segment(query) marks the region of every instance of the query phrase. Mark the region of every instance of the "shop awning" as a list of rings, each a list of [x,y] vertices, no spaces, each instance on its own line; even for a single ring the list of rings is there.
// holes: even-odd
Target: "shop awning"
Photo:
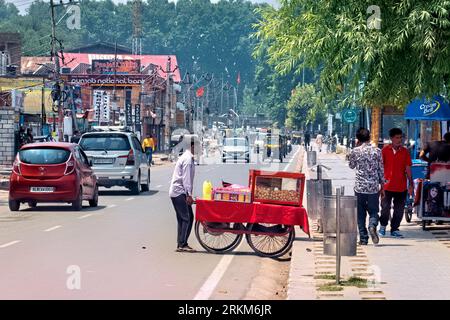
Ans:
[[[420,120],[441,121],[445,121],[450,120],[450,106],[448,101],[441,96],[434,96],[432,100],[420,99],[416,99],[406,106],[405,119],[410,120]]]

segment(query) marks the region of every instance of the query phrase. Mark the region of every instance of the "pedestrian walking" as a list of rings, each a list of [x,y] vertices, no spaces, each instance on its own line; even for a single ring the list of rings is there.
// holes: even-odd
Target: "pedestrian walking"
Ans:
[[[147,156],[147,161],[150,166],[153,163],[152,156],[155,149],[155,146],[153,138],[151,134],[150,134],[143,140],[142,145],[142,147],[144,150]]]
[[[369,234],[374,244],[378,244],[379,240],[377,232],[377,228],[379,220],[379,201],[380,195],[383,191],[384,176],[381,150],[375,147],[370,144],[370,131],[364,128],[359,128],[356,133],[358,144],[351,152],[349,158],[349,167],[356,170],[356,178],[354,190],[357,200],[357,213],[358,227],[361,245],[368,245]],[[367,215],[369,215],[369,233],[366,226]]]
[[[403,217],[404,207],[406,202],[407,192],[412,198],[413,194],[413,182],[411,172],[412,161],[408,149],[402,146],[403,133],[401,129],[397,128],[393,128],[388,132],[392,143],[382,148],[382,154],[384,166],[384,174],[385,178],[384,191],[384,196],[381,201],[381,207],[380,228],[379,235],[386,236],[386,228],[389,222],[392,202],[394,207],[392,218],[390,224],[391,230],[391,236],[399,238],[404,236],[398,231]],[[410,184],[407,186],[407,181]]]
[[[192,207],[194,201],[192,195],[194,177],[195,173],[194,152],[194,138],[190,142],[190,148],[186,147],[186,150],[181,157],[177,160],[170,185],[169,194],[175,210],[178,222],[177,235],[177,252],[192,252],[196,251],[188,245],[188,239],[192,228],[194,217]]]
[[[323,141],[323,135],[319,132],[316,137],[316,141],[315,141],[319,149],[319,152],[321,152]]]
[[[305,149],[308,150],[310,145],[311,136],[309,132],[310,131],[306,131],[304,135],[304,137]]]

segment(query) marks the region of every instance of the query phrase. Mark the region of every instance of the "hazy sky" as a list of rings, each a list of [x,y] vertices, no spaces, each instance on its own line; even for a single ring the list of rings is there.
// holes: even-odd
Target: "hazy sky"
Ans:
[[[34,0],[6,0],[6,2],[10,2],[15,4],[18,8],[22,14],[24,14],[29,6]],[[268,3],[277,6],[278,2],[278,0],[250,0],[251,2],[256,3]],[[131,0],[113,0],[113,2],[118,3],[125,3]],[[218,2],[218,0],[210,0],[213,2]],[[59,3],[59,0],[55,0],[55,2]],[[176,0],[168,0],[171,1],[176,2]],[[63,1],[67,2],[69,1],[65,0]]]

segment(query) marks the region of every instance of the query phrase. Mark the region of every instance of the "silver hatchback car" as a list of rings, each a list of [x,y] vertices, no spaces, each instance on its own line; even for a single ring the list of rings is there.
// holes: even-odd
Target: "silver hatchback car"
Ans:
[[[98,185],[109,188],[113,186],[121,186],[129,188],[134,195],[138,195],[142,191],[148,191],[150,184],[150,167],[147,161],[146,155],[137,136],[131,132],[105,131],[103,132],[91,132],[83,134],[79,142],[79,144],[88,157],[92,162],[92,168],[95,174],[98,178]]]

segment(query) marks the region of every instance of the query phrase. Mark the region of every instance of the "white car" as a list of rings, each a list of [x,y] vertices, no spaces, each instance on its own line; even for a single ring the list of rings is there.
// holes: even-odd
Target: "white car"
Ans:
[[[232,138],[225,138],[223,143],[222,162],[226,163],[227,160],[245,160],[248,164],[250,161],[250,150],[249,143],[247,138],[242,138],[234,137]]]
[[[147,157],[135,133],[129,132],[105,131],[103,132],[91,132],[83,134],[79,142],[79,144],[93,164],[92,168],[98,179],[98,185],[109,188],[113,186],[120,186],[127,187],[133,194],[137,195],[142,191],[148,191],[150,184],[150,167],[147,161]]]

